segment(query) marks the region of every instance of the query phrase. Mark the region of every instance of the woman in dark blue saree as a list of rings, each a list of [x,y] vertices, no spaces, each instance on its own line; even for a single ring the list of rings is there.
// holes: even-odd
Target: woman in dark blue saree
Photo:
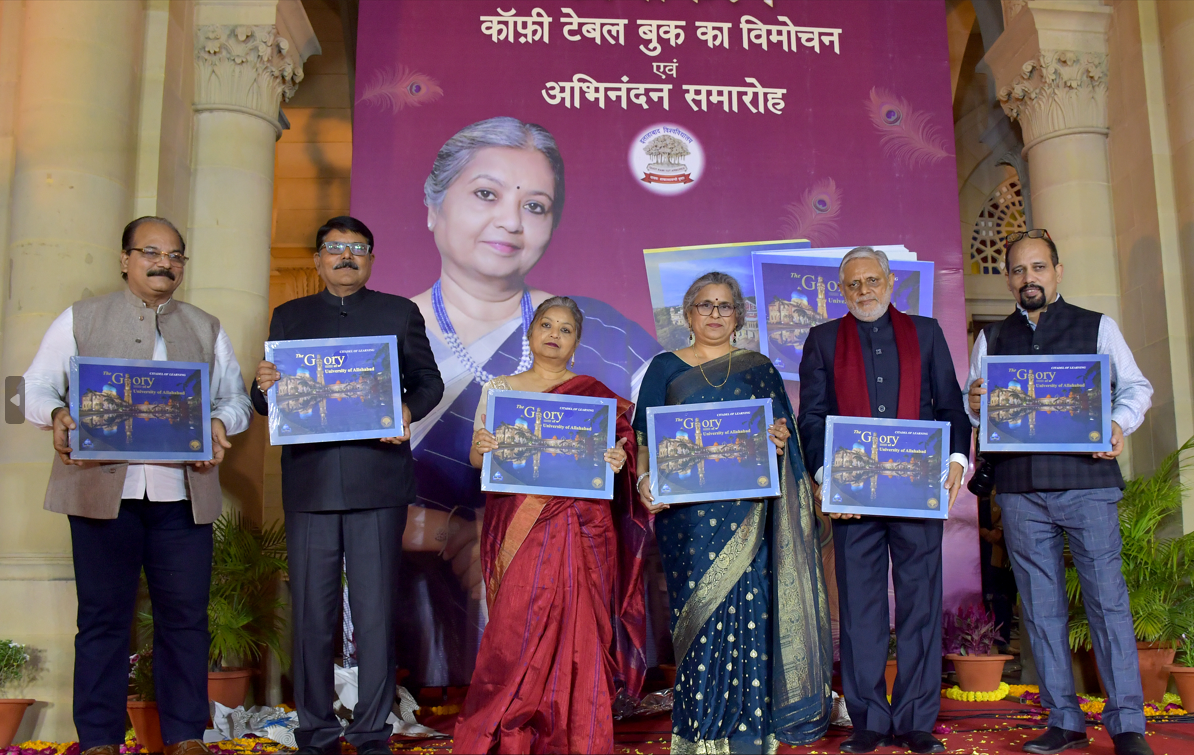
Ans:
[[[634,425],[639,441],[639,492],[645,506],[655,513],[655,529],[668,586],[671,626],[677,664],[674,694],[672,752],[774,752],[779,742],[795,745],[812,742],[825,734],[831,710],[832,647],[829,614],[811,486],[792,427],[796,420],[779,374],[765,355],[732,347],[731,338],[744,322],[744,305],[739,285],[731,276],[714,272],[697,279],[684,299],[684,312],[694,336],[691,346],[654,357],[641,386]],[[650,407],[738,400],[771,397],[775,421],[769,433],[780,454],[781,492],[779,498],[731,500],[660,507],[651,498],[645,411]]]

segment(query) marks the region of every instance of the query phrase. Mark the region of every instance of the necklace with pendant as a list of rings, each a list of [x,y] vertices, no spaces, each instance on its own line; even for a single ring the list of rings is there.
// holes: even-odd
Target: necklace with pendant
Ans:
[[[441,288],[441,283],[437,280],[431,290],[432,305],[438,325],[453,353],[472,374],[476,382],[483,385],[494,377],[474,361],[461,341],[448,315]],[[524,290],[521,301],[522,337],[522,352],[516,373],[524,372],[530,368],[533,362],[527,337],[534,311],[529,290]]]

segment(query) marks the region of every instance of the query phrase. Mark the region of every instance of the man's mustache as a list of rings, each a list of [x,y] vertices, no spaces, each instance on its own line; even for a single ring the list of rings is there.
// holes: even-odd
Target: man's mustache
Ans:
[[[1019,289],[1019,293],[1023,296],[1030,291],[1036,291],[1043,295],[1044,293],[1043,288],[1036,284],[1030,284],[1026,284]]]
[[[336,270],[343,268],[350,268],[358,271],[359,267],[354,261],[350,259],[346,259],[341,261],[335,265],[333,269]]]
[[[166,277],[173,281],[177,279],[175,275],[169,268],[152,268],[147,272],[146,277],[156,277],[161,276]]]

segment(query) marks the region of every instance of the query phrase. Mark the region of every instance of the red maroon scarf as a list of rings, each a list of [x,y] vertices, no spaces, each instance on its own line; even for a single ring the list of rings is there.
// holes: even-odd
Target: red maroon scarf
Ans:
[[[848,312],[842,320],[837,334],[834,364],[834,382],[839,414],[843,416],[872,417],[866,371],[855,317]],[[920,419],[921,365],[918,336],[912,318],[889,306],[890,317],[894,332],[899,362],[899,394],[897,415],[899,419]]]

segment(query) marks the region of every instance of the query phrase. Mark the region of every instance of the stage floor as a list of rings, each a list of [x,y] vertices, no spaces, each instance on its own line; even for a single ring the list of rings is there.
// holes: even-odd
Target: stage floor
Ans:
[[[1020,745],[1044,732],[1040,706],[1020,704],[1009,699],[991,703],[963,703],[943,698],[938,737],[946,744],[948,753],[971,755],[1002,755],[1006,753],[1022,753]],[[628,755],[651,755],[670,752],[670,718],[666,713],[651,717],[615,722],[616,752]],[[1155,723],[1149,721],[1148,739],[1156,755],[1194,755],[1194,723]],[[798,747],[780,746],[779,753],[839,753],[839,745],[850,733],[849,729],[832,727],[826,737],[811,745]],[[394,738],[394,751],[430,755],[451,752],[451,743],[443,740],[405,740]],[[1109,735],[1101,726],[1092,726],[1087,729],[1094,743],[1089,748],[1073,751],[1096,755],[1113,755],[1114,751]],[[455,717],[444,716],[427,721],[428,725],[447,734],[453,726]],[[886,754],[908,752],[899,748],[883,748],[875,752]]]

